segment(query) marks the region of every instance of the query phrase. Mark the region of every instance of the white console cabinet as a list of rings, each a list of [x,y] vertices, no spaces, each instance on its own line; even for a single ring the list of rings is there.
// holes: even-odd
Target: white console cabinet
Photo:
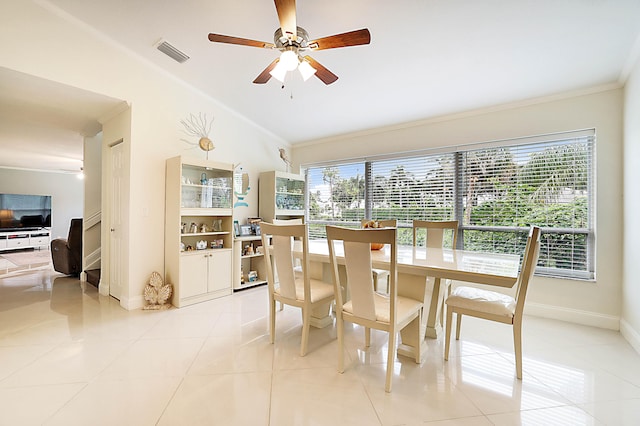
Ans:
[[[23,249],[30,248],[48,248],[50,243],[50,230],[45,228],[41,229],[28,231],[12,231],[0,232],[0,251]]]

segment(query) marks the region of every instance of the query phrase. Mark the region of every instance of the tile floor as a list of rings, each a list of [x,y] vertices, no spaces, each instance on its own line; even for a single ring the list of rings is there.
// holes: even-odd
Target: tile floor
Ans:
[[[364,350],[362,328],[348,328],[346,373],[336,373],[337,347],[334,328],[312,329],[309,355],[299,358],[300,312],[289,307],[278,313],[276,344],[269,344],[266,287],[261,287],[186,308],[163,311],[126,311],[113,299],[99,295],[95,288],[46,269],[0,276],[0,425],[473,425],[640,425],[640,357],[617,332],[527,316],[524,325],[524,380],[515,380],[510,326],[466,318],[461,341],[454,344],[449,362],[442,361],[443,339],[429,340],[427,357],[421,366],[404,357],[395,359],[393,393],[384,393],[386,337],[374,331],[370,350]]]

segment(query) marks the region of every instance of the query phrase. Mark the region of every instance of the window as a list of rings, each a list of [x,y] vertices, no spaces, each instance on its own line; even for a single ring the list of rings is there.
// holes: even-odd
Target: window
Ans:
[[[308,193],[307,215],[311,238],[323,238],[325,224],[359,226],[362,218],[398,220],[400,242],[411,244],[411,219],[436,220],[458,220],[460,224],[458,242],[459,247],[467,250],[488,251],[519,254],[523,252],[529,225],[540,225],[543,231],[537,273],[551,276],[594,279],[593,157],[595,136],[593,130],[548,135],[477,146],[459,147],[453,151],[380,159],[365,159],[348,163],[310,166],[306,169]]]

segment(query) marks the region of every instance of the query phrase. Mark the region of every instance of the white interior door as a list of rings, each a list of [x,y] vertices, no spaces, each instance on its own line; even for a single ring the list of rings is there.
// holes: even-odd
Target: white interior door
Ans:
[[[110,147],[110,162],[111,168],[110,172],[111,180],[109,226],[110,226],[109,239],[109,292],[112,297],[120,300],[122,289],[122,202],[122,185],[124,173],[124,165],[123,142]]]

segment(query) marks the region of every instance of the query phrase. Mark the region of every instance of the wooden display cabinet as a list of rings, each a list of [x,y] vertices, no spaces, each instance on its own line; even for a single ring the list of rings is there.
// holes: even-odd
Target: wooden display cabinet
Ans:
[[[233,188],[233,165],[204,160],[188,159],[179,156],[166,160],[165,281],[173,285],[174,290],[172,300],[173,306],[180,307],[231,294],[232,290],[233,246],[233,220],[232,216]]]
[[[259,177],[259,216],[266,222],[273,223],[273,219],[304,219],[305,205],[305,181],[303,176],[279,171],[262,172]]]

